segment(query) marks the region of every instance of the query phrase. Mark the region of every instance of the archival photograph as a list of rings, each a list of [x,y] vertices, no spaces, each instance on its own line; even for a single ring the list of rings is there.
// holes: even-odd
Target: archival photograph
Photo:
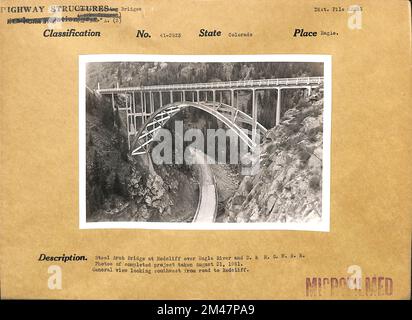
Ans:
[[[301,56],[297,59],[277,59],[273,56],[243,60],[202,56],[175,59],[123,56],[108,59],[97,56],[81,56],[80,63],[80,212],[81,227],[114,227],[185,228],[262,229],[329,230],[329,197],[330,98],[326,101],[330,88],[329,60],[321,56]]]

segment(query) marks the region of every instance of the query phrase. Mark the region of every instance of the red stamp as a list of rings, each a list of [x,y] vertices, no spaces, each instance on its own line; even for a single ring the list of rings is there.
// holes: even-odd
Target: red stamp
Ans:
[[[374,297],[393,296],[393,278],[380,275],[367,276],[363,277],[361,268],[357,264],[349,267],[347,271],[350,275],[349,276],[335,277],[307,277],[305,281],[306,293],[306,297],[322,297],[345,296],[355,296]]]

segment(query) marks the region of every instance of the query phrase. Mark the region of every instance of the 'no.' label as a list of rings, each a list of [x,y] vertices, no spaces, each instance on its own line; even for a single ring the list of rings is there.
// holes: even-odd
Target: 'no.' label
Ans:
[[[144,30],[137,30],[136,37],[139,38],[151,38],[151,35],[143,29]]]

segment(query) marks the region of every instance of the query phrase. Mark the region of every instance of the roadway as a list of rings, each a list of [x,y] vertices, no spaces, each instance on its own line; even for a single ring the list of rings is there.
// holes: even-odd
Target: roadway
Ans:
[[[217,194],[216,187],[213,175],[209,165],[205,163],[205,154],[197,149],[190,149],[191,154],[194,159],[194,167],[198,170],[199,182],[199,202],[197,210],[193,220],[194,223],[212,223],[215,221],[217,209]]]

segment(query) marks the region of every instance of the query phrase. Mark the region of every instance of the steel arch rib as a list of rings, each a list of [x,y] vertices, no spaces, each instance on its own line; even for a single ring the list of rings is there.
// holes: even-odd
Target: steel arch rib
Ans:
[[[252,122],[253,118],[241,111],[229,105],[221,103],[210,103],[188,102],[184,101],[170,104],[163,107],[157,110],[146,120],[144,124],[136,134],[131,146],[132,151],[131,155],[137,155],[146,153],[146,150],[142,150],[151,143],[158,130],[162,127],[176,114],[185,108],[192,107],[205,111],[224,123],[228,127],[233,130],[242,140],[245,143],[251,148],[256,147],[256,143],[252,141],[246,133],[233,121],[220,112],[219,112],[217,107],[225,107],[230,109],[231,111],[236,112]],[[257,121],[257,126],[264,134],[268,130]],[[138,142],[145,137],[149,137],[149,139],[143,143]],[[155,118],[161,114],[162,117],[160,121]],[[153,127],[150,131],[147,128],[149,125]],[[167,118],[162,116],[167,113]],[[159,124],[159,126],[155,128],[155,124]],[[162,121],[161,124],[158,122]]]

